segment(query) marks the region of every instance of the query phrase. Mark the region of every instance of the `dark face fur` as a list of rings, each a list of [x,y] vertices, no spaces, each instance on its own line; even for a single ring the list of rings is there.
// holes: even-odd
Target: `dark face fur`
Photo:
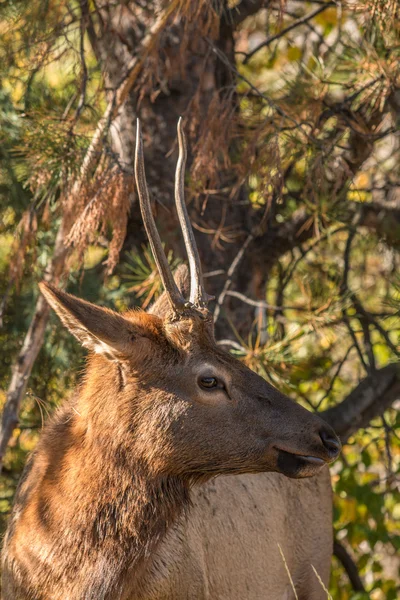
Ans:
[[[159,471],[177,475],[192,475],[199,478],[225,473],[277,471],[291,477],[306,477],[315,474],[321,466],[337,457],[341,445],[332,429],[320,418],[293,402],[229,354],[219,349],[213,338],[212,325],[209,319],[194,315],[193,318],[175,322],[164,321],[162,343],[153,342],[139,372],[133,360],[125,365],[127,381],[131,379],[135,394],[142,398],[142,408],[133,403],[134,411],[145,409],[146,417],[137,421],[139,429],[143,428],[142,437],[148,440],[147,447],[155,446],[161,450],[155,458],[152,452],[152,463]]]

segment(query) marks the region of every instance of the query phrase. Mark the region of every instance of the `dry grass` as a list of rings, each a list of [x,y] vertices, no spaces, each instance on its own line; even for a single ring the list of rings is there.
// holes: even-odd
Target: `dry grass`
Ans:
[[[312,568],[321,586],[327,595],[327,599],[329,600],[333,600],[333,599],[328,590],[326,587],[317,571],[313,565],[311,565]]]
[[[290,571],[288,566],[283,552],[281,547],[279,543],[278,544],[279,552],[280,552],[286,571],[288,575],[289,580],[296,600],[298,600],[298,596],[294,585],[293,580],[291,576]]]
[[[280,544],[278,542],[278,548],[284,564],[290,583],[295,599],[298,600],[298,596],[287,562]],[[326,594],[327,600],[333,600],[333,599],[321,578],[314,566],[311,563],[311,567],[320,584],[322,588]]]

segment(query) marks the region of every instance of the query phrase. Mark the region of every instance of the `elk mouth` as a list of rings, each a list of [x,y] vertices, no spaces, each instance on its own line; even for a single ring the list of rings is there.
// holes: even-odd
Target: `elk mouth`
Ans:
[[[278,453],[277,460],[277,471],[290,478],[299,478],[310,477],[316,474],[326,463],[328,462],[317,456],[296,454],[277,448],[276,449]]]

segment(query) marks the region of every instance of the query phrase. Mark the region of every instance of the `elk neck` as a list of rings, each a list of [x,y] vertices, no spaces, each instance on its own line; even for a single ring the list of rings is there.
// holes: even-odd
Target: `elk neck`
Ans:
[[[46,521],[49,531],[58,536],[64,530],[74,537],[74,547],[84,548],[87,556],[82,556],[82,562],[96,563],[96,556],[107,557],[114,566],[110,580],[110,589],[115,583],[117,565],[122,578],[126,570],[142,573],[147,561],[164,537],[168,530],[189,505],[190,482],[183,478],[153,472],[140,449],[146,440],[137,440],[134,422],[128,422],[128,415],[124,415],[123,393],[118,364],[111,365],[104,359],[95,357],[89,361],[86,377],[75,398],[57,413],[54,420],[44,433],[36,453],[42,468],[42,478],[38,488],[38,495],[46,507]]]

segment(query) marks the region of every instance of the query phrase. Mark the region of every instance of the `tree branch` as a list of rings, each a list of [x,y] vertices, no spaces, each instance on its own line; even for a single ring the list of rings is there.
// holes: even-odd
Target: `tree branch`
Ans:
[[[25,337],[21,350],[13,366],[11,380],[7,392],[6,401],[4,405],[0,430],[0,471],[8,443],[19,420],[20,407],[34,363],[44,342],[45,329],[49,318],[50,309],[43,296],[39,295],[28,330]],[[53,256],[46,269],[44,280],[58,282],[63,271],[68,254],[68,250],[64,243],[65,235],[65,222],[63,218],[56,237]]]
[[[233,276],[247,249],[249,245],[254,239],[253,233],[250,233],[247,237],[244,243],[235,257],[230,266],[227,273],[227,277],[223,288],[217,299],[217,302],[214,311],[214,323],[216,323],[219,317],[222,305],[233,279]]]
[[[282,37],[287,33],[291,31],[301,25],[305,24],[316,16],[324,11],[328,8],[333,6],[336,4],[331,1],[320,6],[316,9],[310,13],[300,18],[295,21],[278,33],[269,37],[257,46],[249,53],[246,56],[243,62],[245,64],[250,60],[253,55],[257,53],[260,49],[270,44],[274,41]]]
[[[362,380],[346,398],[338,405],[321,413],[322,417],[329,423],[340,437],[342,442],[346,442],[351,435],[361,428],[367,427],[372,419],[380,415],[397,400],[400,399],[400,370],[398,365],[392,364],[372,373]]]
[[[344,546],[336,540],[334,542],[334,554],[338,559],[342,565],[348,575],[349,579],[354,591],[366,592],[362,581],[358,572],[357,566],[348,552]]]
[[[315,235],[310,216],[306,209],[301,208],[294,212],[290,219],[276,227],[271,227],[261,236],[254,241],[254,251],[251,258],[263,260],[264,269],[268,271],[276,262],[279,258],[289,251],[312,239]],[[345,210],[335,218],[339,221],[345,223],[351,223],[358,214],[357,227],[363,226],[371,230],[393,248],[400,248],[400,207],[385,204],[377,202],[363,203],[348,201],[344,204]]]

